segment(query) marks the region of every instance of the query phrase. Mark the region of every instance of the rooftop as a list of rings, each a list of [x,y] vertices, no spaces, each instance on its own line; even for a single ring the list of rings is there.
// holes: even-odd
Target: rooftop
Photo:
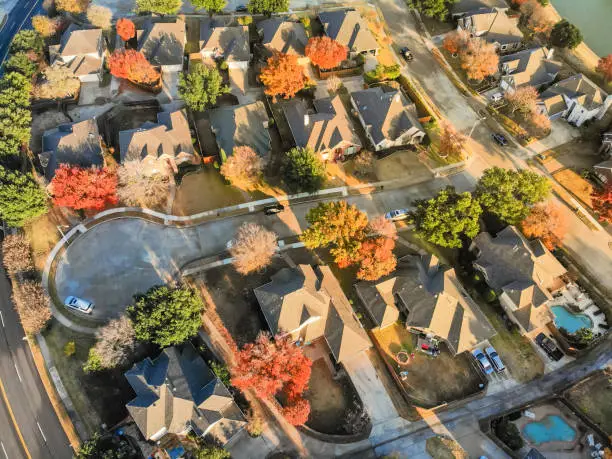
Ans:
[[[377,41],[370,31],[367,23],[356,10],[348,9],[346,10],[339,10],[320,13],[318,17],[323,26],[326,35],[344,45],[348,47],[349,51],[356,53],[367,51],[371,51],[379,48]]]

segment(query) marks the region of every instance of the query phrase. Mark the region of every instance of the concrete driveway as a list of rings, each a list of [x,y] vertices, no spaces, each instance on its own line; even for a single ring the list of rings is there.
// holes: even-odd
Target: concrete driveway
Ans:
[[[551,124],[551,132],[547,137],[528,146],[527,149],[533,152],[533,154],[538,154],[569,142],[576,138],[580,137],[580,132],[578,128],[572,126],[563,119],[553,120]]]

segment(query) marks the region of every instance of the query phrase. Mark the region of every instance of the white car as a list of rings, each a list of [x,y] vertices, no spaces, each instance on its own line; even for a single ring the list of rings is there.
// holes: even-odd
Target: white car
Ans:
[[[385,214],[385,218],[392,221],[396,221],[403,220],[407,218],[408,218],[410,210],[406,209],[397,209],[389,212]]]
[[[90,315],[95,305],[91,302],[74,296],[69,296],[65,299],[64,304],[66,307],[78,312],[86,313]]]

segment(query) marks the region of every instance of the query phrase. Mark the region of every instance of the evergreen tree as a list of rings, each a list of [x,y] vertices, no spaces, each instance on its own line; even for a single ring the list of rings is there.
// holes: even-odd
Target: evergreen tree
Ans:
[[[285,182],[291,191],[302,192],[302,191],[311,192],[319,190],[325,181],[325,167],[317,155],[309,149],[296,147],[287,152],[285,157],[283,167],[283,174]]]
[[[17,171],[11,171],[0,165],[0,216],[9,226],[16,227],[20,227],[26,224],[30,220],[44,214],[47,210],[47,198],[45,193],[42,188],[38,185],[30,174],[24,174]]]

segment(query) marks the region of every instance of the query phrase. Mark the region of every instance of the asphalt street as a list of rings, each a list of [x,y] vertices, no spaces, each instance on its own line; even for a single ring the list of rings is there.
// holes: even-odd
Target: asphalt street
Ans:
[[[23,26],[29,26],[29,21],[31,17],[42,9],[42,0],[19,0],[12,11],[7,16],[5,24],[0,30],[0,64],[2,64],[6,58],[13,37]]]
[[[22,327],[19,321],[11,300],[12,287],[4,269],[0,266],[0,379],[4,387],[5,394],[24,441],[27,453],[24,449],[20,441],[14,424],[11,419],[4,399],[0,400],[0,451],[0,459],[4,456],[11,459],[30,457],[34,459],[43,458],[66,459],[72,458],[73,453],[63,429],[50,402],[35,365]]]

